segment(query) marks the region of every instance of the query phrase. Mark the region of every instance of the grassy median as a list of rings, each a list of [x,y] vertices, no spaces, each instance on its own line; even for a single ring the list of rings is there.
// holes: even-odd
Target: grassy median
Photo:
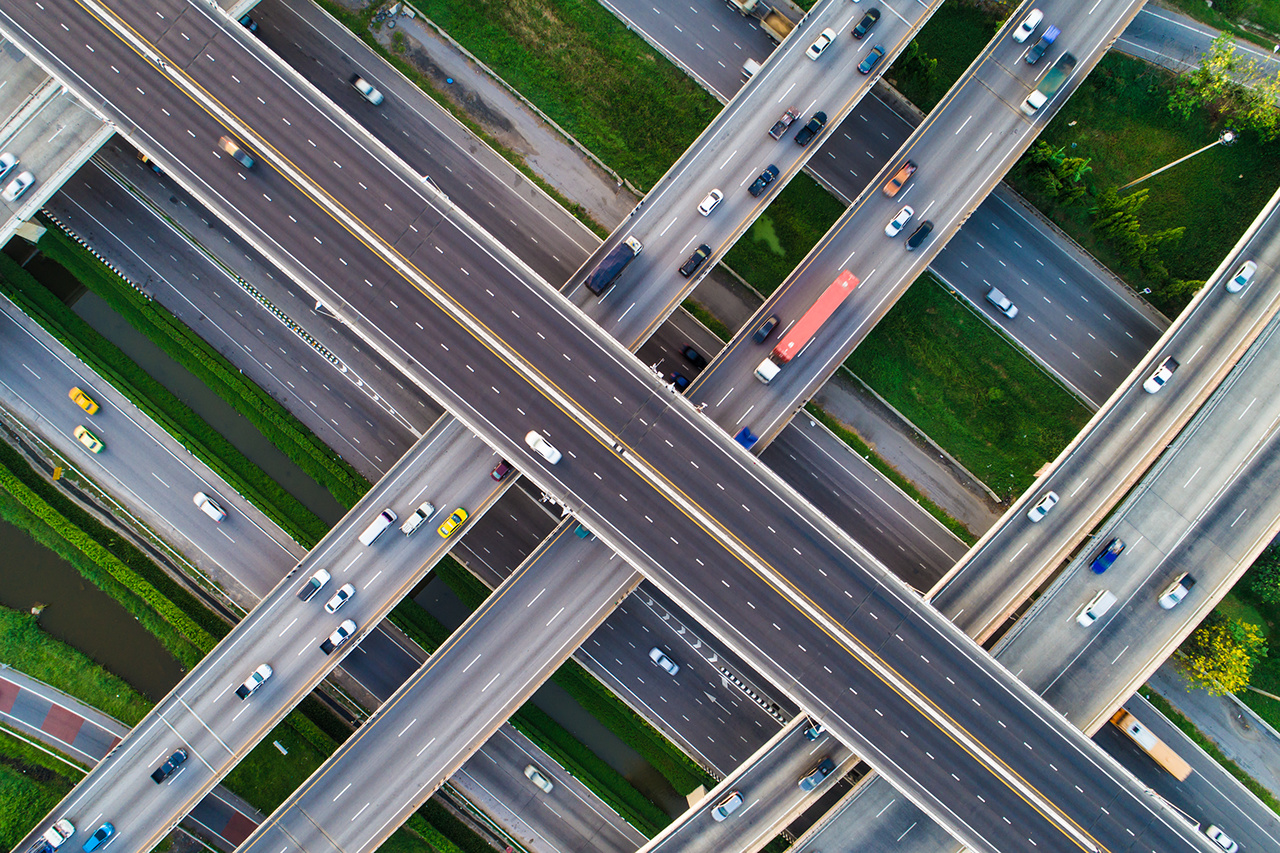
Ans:
[[[0,727],[0,848],[14,850],[18,842],[69,793],[84,774],[13,734],[6,727]]]
[[[1080,430],[1090,417],[1088,410],[993,328],[966,303],[954,296],[929,274],[917,280],[844,364],[993,490],[1007,499],[1022,493],[1034,480],[1035,471],[1055,457]]]

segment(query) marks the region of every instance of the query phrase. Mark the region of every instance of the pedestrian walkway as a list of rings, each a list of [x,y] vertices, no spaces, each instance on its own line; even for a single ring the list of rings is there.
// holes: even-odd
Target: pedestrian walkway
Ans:
[[[104,758],[130,730],[125,724],[44,683],[0,663],[0,721],[13,728],[91,767]],[[191,810],[183,822],[186,827],[221,850],[232,851],[247,838],[263,819],[263,815],[220,785]]]

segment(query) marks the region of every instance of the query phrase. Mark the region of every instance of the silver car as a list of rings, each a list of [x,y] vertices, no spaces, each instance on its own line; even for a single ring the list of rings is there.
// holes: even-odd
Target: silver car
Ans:
[[[23,195],[35,182],[35,178],[32,172],[28,171],[24,171],[17,176],[3,191],[3,198],[7,201],[13,202]]]
[[[649,653],[650,660],[669,674],[675,676],[679,670],[679,666],[669,658],[658,648],[654,646]]]
[[[992,286],[987,293],[985,298],[1009,319],[1015,318],[1018,313],[1018,309],[1006,295],[1002,291]]]
[[[1044,518],[1060,499],[1055,491],[1049,491],[1043,498],[1028,511],[1027,515],[1030,521],[1037,522]]]

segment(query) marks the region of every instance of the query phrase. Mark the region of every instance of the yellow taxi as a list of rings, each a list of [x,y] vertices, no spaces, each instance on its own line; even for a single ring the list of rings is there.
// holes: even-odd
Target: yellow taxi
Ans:
[[[469,516],[465,509],[460,507],[454,510],[452,514],[439,526],[438,532],[442,537],[447,538],[455,532],[457,528],[463,524]]]
[[[73,387],[68,394],[69,398],[83,409],[87,414],[92,415],[96,413],[99,409],[99,404],[86,394],[78,387]]]
[[[98,453],[105,447],[104,443],[95,435],[85,427],[81,425],[74,430],[74,437],[85,447],[91,452]]]

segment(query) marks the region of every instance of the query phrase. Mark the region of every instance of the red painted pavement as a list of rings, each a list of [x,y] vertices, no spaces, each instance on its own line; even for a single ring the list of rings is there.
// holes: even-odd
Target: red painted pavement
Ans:
[[[19,686],[5,679],[0,678],[0,711],[7,713],[11,711],[21,690]]]
[[[73,742],[85,721],[83,717],[58,705],[53,705],[41,726],[41,730],[69,744]]]

